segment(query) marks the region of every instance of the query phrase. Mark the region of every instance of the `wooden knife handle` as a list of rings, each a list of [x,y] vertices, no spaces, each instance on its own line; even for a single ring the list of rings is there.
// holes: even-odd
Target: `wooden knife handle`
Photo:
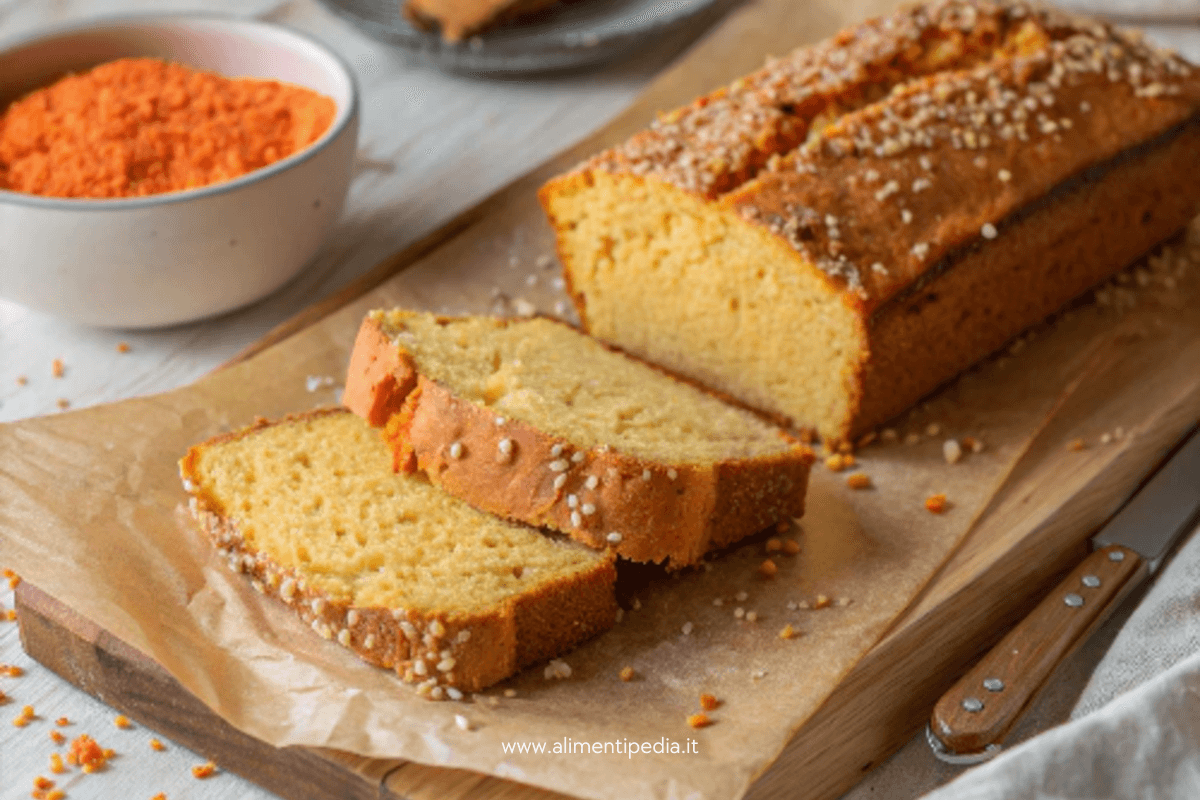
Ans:
[[[1131,549],[1113,545],[1094,551],[1021,622],[973,668],[941,698],[933,711],[930,730],[952,754],[978,753],[990,745],[999,744],[1061,660],[1110,612],[1136,582],[1130,579],[1141,571],[1142,559]]]

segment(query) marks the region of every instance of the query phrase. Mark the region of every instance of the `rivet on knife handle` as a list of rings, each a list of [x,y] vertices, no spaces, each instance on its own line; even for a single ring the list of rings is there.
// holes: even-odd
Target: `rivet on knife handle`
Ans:
[[[1093,552],[981,661],[944,695],[933,710],[930,729],[948,752],[955,754],[977,753],[1001,742],[1021,713],[1060,662],[1123,594],[1122,590],[1141,565],[1141,558],[1129,548],[1113,545]]]

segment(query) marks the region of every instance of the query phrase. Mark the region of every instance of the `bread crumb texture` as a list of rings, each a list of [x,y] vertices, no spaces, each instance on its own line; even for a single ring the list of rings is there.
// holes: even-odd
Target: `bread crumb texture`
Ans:
[[[451,389],[455,395],[490,408],[498,414],[529,423],[540,430],[584,448],[606,446],[653,462],[708,464],[731,458],[783,453],[795,447],[776,427],[699,389],[647,367],[558,322],[537,318],[518,322],[488,317],[450,318],[393,310],[372,312],[390,338],[413,357],[418,371]]]
[[[293,606],[318,634],[355,650],[372,662],[394,667],[407,679],[427,685],[427,692],[441,697],[443,685],[475,690],[612,625],[615,609],[613,565],[607,555],[477,511],[418,477],[393,473],[389,451],[377,432],[351,413],[334,410],[298,415],[277,424],[266,423],[195,446],[181,463],[181,471],[193,498],[193,511],[237,571],[249,573],[256,588]]]

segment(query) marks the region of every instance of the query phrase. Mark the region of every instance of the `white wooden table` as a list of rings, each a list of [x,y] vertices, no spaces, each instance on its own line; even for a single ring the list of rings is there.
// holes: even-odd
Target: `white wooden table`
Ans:
[[[348,283],[391,254],[605,123],[634,98],[642,86],[684,46],[691,31],[661,42],[658,47],[598,69],[566,75],[498,81],[442,74],[415,57],[373,42],[310,0],[211,0],[207,3],[145,0],[0,0],[0,42],[54,22],[133,10],[216,8],[273,19],[313,33],[343,54],[358,73],[364,101],[357,172],[341,224],[315,261],[301,276],[262,303],[218,318],[165,330],[133,332],[89,329],[65,323],[0,300],[0,422],[59,412],[61,400],[74,409],[179,387],[212,370],[281,322]],[[204,759],[166,740],[163,753],[150,749],[153,733],[138,726],[122,730],[113,725],[116,712],[57,678],[24,655],[13,623],[0,620],[0,663],[20,666],[23,677],[0,677],[0,687],[11,699],[0,705],[0,800],[29,798],[36,775],[58,779],[71,800],[125,797],[135,800],[164,792],[169,799],[266,800],[272,795],[228,773],[200,782],[189,771]],[[911,798],[958,772],[940,768],[916,740],[890,764],[877,771],[850,795],[856,798]],[[51,775],[49,754],[62,751],[49,738],[55,719],[66,716],[72,725],[61,729],[69,739],[86,732],[118,753],[108,770],[92,775]],[[1070,707],[1054,697],[1074,698],[1080,684],[1078,675],[1052,692],[1047,719]],[[38,718],[23,729],[9,724],[25,704],[34,706]],[[1099,644],[1077,657],[1079,675],[1102,654]],[[0,584],[0,615],[12,606],[12,595]],[[52,360],[62,359],[64,376],[52,377]],[[1180,45],[1177,30],[1164,37]]]

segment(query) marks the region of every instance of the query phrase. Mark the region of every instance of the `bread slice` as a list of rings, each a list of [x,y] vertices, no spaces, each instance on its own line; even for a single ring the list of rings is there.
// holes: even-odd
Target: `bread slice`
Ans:
[[[322,637],[335,640],[375,665],[391,668],[431,699],[456,698],[501,680],[525,666],[556,655],[613,625],[615,617],[615,569],[610,556],[479,512],[416,476],[395,474],[389,451],[374,429],[343,409],[310,412],[273,423],[265,421],[192,447],[179,464],[193,514],[234,570],[249,574],[255,588],[288,604]]]
[[[481,317],[445,317],[394,309],[369,313],[363,323],[350,361],[344,404],[388,433],[401,471],[421,470],[447,491],[497,515],[559,530],[595,548],[611,547],[628,559],[677,567],[696,563],[706,553],[802,512],[812,452],[781,429],[744,410],[604,346],[567,325],[544,318],[510,320]]]
[[[539,195],[556,232],[567,283],[586,332],[832,440],[856,440],[1171,236],[1200,210],[1200,69],[1111,25],[1012,0],[940,0],[904,8],[799,50],[680,109],[662,114],[648,129],[546,184]]]

